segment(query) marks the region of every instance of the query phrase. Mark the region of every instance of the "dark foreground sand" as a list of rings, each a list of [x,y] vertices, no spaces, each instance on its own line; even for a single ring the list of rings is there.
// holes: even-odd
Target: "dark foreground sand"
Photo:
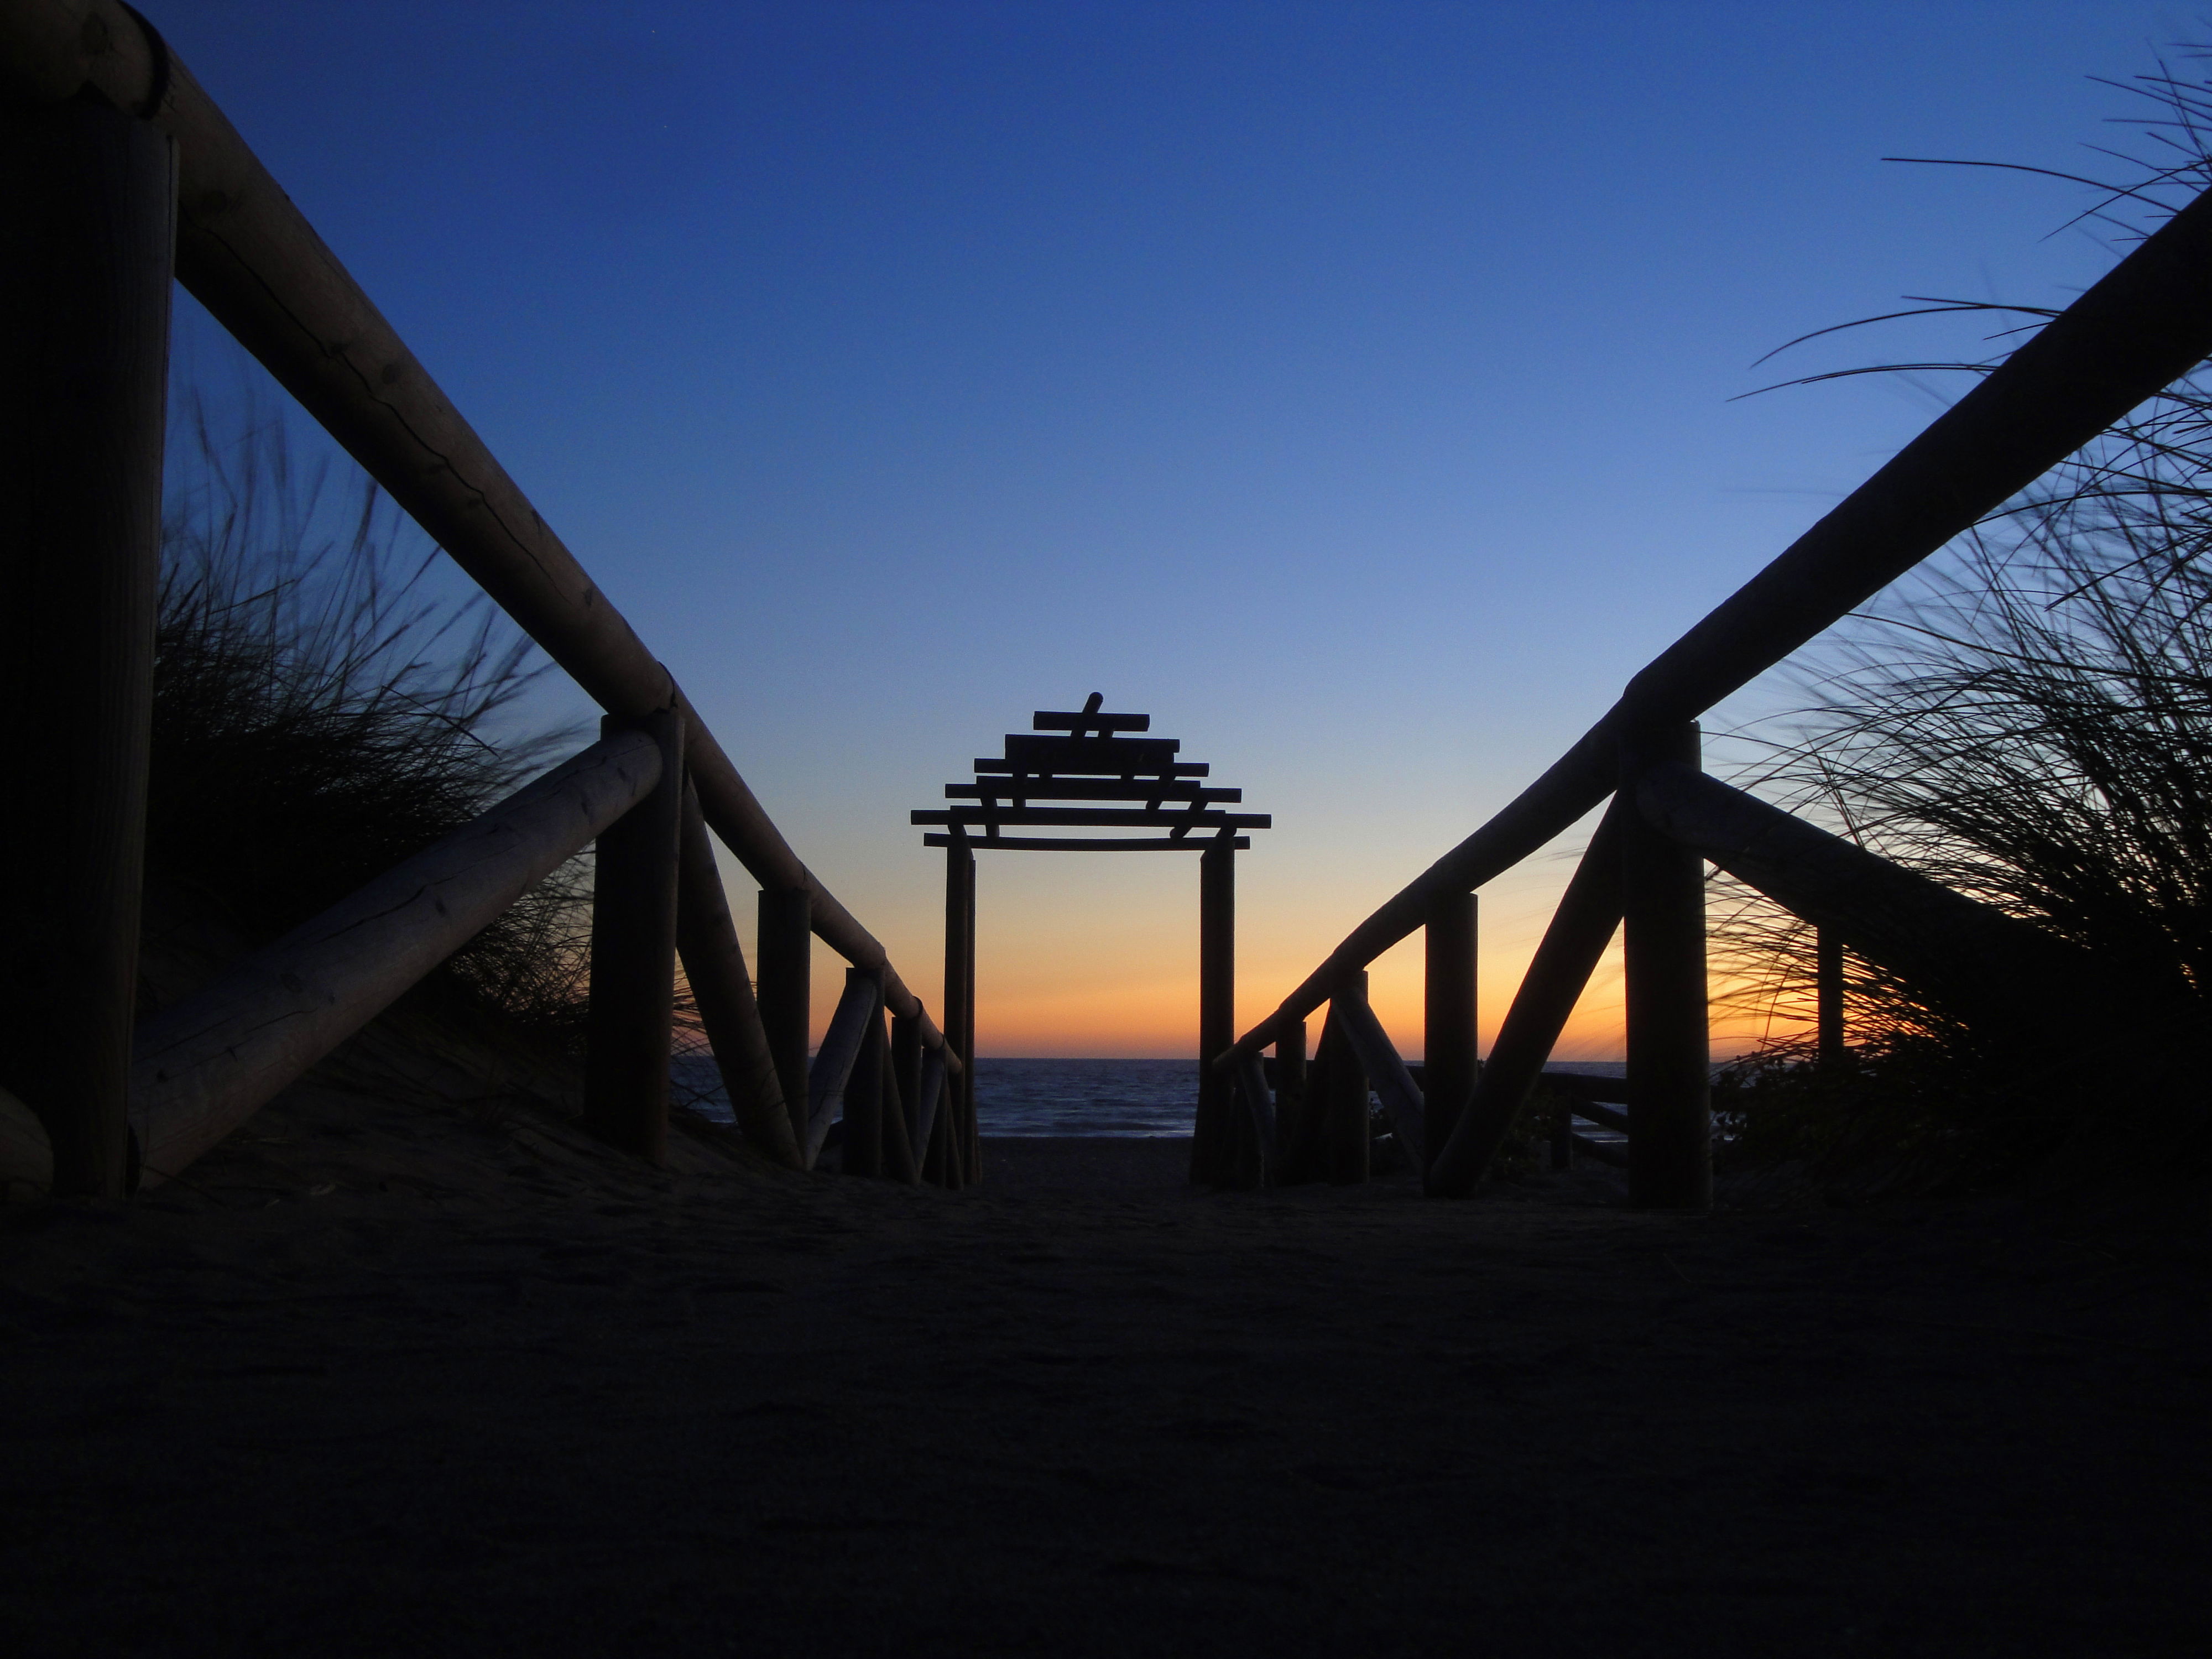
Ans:
[[[688,1141],[668,1174],[588,1153],[560,1126],[322,1090],[273,1109],[174,1186],[126,1206],[0,1210],[0,1651],[10,1654],[549,1654],[2200,1653],[2206,1650],[2211,1363],[2202,1232],[2103,1208],[1996,1202],[1668,1217],[1622,1211],[1598,1174],[1460,1205],[1421,1202],[1405,1184],[1212,1195],[1182,1186],[1182,1143],[991,1143],[989,1185],[953,1198],[832,1177],[775,1177]]]

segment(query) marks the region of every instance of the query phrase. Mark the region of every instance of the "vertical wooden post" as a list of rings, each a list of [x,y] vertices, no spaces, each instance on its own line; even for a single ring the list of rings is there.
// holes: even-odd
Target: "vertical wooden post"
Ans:
[[[757,1002],[802,1163],[809,1136],[809,1047],[811,1033],[811,921],[810,896],[804,889],[763,889],[758,896],[756,966],[758,975]]]
[[[596,842],[584,1109],[585,1127],[608,1143],[659,1163],[665,1155],[673,1000],[684,775],[682,716],[673,708],[633,719],[610,716],[602,721],[603,736],[637,728],[651,734],[660,748],[663,771],[653,791],[603,833]]]
[[[922,1056],[921,1025],[920,1018],[893,1015],[890,1030],[891,1073],[901,1101],[906,1143],[919,1157],[921,1106],[919,1098]]]
[[[964,933],[966,946],[966,1004],[963,1019],[963,1070],[962,1079],[966,1139],[963,1152],[963,1181],[969,1185],[980,1184],[984,1175],[976,1099],[977,1086],[975,1055],[977,934],[976,927],[977,888],[972,868],[967,888],[967,913]]]
[[[1217,1185],[1231,1178],[1236,1151],[1233,1079],[1213,1066],[1212,1061],[1234,1043],[1235,901],[1233,845],[1224,836],[1200,854],[1199,1066],[1197,1112],[1192,1152],[1191,1179],[1195,1182]]]
[[[1425,1146],[1431,1160],[1444,1146],[1473,1094],[1477,1079],[1476,1032],[1477,898],[1473,893],[1449,895],[1432,907],[1426,920],[1425,944],[1425,1052],[1423,1077]]]
[[[1325,1020],[1316,1057],[1315,1103],[1322,1117],[1327,1178],[1334,1184],[1358,1184],[1369,1181],[1370,1171],[1370,1133],[1368,1080],[1334,1006]],[[1358,989],[1364,994],[1367,976],[1364,971],[1355,977]]]
[[[1822,1063],[1841,1060],[1845,1051],[1844,1024],[1844,947],[1840,938],[1824,927],[1816,934],[1817,1054]]]
[[[1638,813],[1625,815],[1623,882],[1631,1203],[1647,1207],[1703,1208],[1711,1201],[1710,1070],[1704,866],[1700,854],[1661,833]],[[1700,737],[1695,724],[1685,724],[1623,749],[1623,789],[1632,800],[1635,776],[1646,765],[1668,761],[1700,765]]]
[[[1307,1092],[1308,1075],[1305,1024],[1302,1020],[1285,1028],[1275,1044],[1275,1091],[1280,1146],[1276,1178],[1278,1184],[1289,1184],[1311,1179],[1309,1168],[1310,1159]]]
[[[872,1176],[882,1174],[884,1073],[888,1066],[888,1047],[879,992],[877,1006],[868,1018],[864,1041],[842,1091],[843,1125],[841,1169],[847,1175]],[[856,975],[863,971],[856,968],[850,971]]]
[[[960,1073],[949,1080],[947,1135],[963,1184],[973,1183],[979,1161],[974,1114],[974,1019],[975,934],[975,859],[964,836],[956,830],[947,848],[943,1028],[947,1044],[960,1059]]]
[[[1481,1177],[1540,1079],[1549,1055],[1596,965],[1620,924],[1623,865],[1622,821],[1636,809],[1617,799],[1600,822],[1500,1024],[1487,1060],[1480,1071],[1475,1093],[1449,1143],[1431,1157],[1427,1191],[1437,1196],[1467,1196]]]
[[[12,801],[0,818],[0,1079],[36,1112],[51,1143],[55,1193],[118,1197],[134,1177],[125,1109],[139,945],[159,556],[166,384],[175,227],[175,147],[149,125],[91,100],[9,113],[0,126],[0,470],[8,523],[0,544],[0,698],[9,715],[12,767],[39,782],[35,801]]]

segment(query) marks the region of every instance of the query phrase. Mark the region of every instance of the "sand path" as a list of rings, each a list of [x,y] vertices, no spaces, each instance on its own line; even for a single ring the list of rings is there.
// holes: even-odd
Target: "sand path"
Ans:
[[[585,1152],[562,1128],[321,1091],[275,1107],[176,1185],[116,1210],[55,1205],[0,1211],[0,1648],[12,1653],[1297,1654],[1389,1652],[2197,1653],[2204,1651],[2212,1361],[2203,1233],[2008,1202],[1656,1217],[1614,1208],[1598,1175],[1462,1204],[1424,1203],[1403,1183],[1214,1195],[1181,1186],[1182,1143],[992,1143],[990,1184],[955,1197],[836,1178],[773,1177],[692,1147],[665,1174]]]

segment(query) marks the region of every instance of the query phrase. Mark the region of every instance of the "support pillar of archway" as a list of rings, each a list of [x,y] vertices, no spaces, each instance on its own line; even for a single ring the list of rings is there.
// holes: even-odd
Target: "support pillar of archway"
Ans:
[[[1235,1042],[1235,911],[1234,848],[1224,838],[1200,854],[1200,1049],[1197,1112],[1192,1152],[1191,1177],[1194,1183],[1218,1185],[1231,1180],[1237,1164],[1233,1080],[1210,1063]]]
[[[974,1047],[975,858],[964,836],[956,836],[947,848],[943,994],[943,1027],[948,1045],[958,1054],[962,1067],[947,1089],[948,1121],[945,1126],[948,1156],[953,1166],[946,1184],[955,1186],[972,1183],[977,1173],[974,1128]]]

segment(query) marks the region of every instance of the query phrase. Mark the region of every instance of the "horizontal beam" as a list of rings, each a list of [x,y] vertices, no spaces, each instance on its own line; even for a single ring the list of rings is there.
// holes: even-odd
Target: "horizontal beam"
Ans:
[[[2212,355],[2212,191],[2179,211],[1761,571],[1632,678],[1614,708],[1525,792],[1370,915],[1276,1010],[1235,1045],[1257,1052],[1328,999],[1335,987],[1421,926],[1433,899],[1480,886],[1570,827],[1612,787],[1621,737],[1688,722],[1781,661]]]
[[[1157,771],[1174,765],[1180,740],[1158,738],[1084,738],[1007,734],[1003,762],[1021,771],[1081,775],[1119,775]]]
[[[1054,769],[1021,768],[1003,757],[976,757],[972,763],[980,778],[1011,777],[1049,781],[1056,775]],[[1135,769],[1134,777],[1139,780],[1152,778],[1177,780],[1201,779],[1210,775],[1210,763],[1180,763],[1141,767]],[[1116,766],[1108,776],[1127,779],[1132,776],[1126,769]],[[1082,775],[1084,768],[1058,769],[1060,774]]]
[[[2053,1018],[2097,1028],[2103,1021],[2089,1014],[2113,988],[2112,969],[2070,942],[1905,868],[1683,763],[1649,768],[1634,791],[1637,807],[1660,830],[1786,908],[1831,933],[1856,954],[1903,976],[1917,989],[1968,1020],[2037,1024]]]
[[[1271,828],[1272,815],[1224,812],[1201,807],[1177,811],[1094,808],[976,805],[911,811],[911,824],[977,825],[995,823],[1071,827],[1135,827],[1200,830]]]
[[[1249,850],[1252,843],[1249,837],[1121,838],[974,837],[931,833],[924,837],[925,847],[943,848],[960,843],[975,851],[999,850],[1106,852],[1110,851],[1175,851],[1203,852],[1225,844],[1234,850]]]
[[[1623,1134],[1630,1133],[1630,1121],[1627,1113],[1619,1104],[1595,1100],[1576,1100],[1571,1106],[1571,1115],[1602,1127]],[[1556,1075],[1547,1073],[1547,1084],[1556,1084]]]
[[[1625,1107],[1627,1098],[1626,1079],[1547,1069],[1539,1075],[1541,1085],[1550,1091],[1575,1103],[1575,1109],[1580,1113],[1584,1106],[1602,1103]]]
[[[987,780],[968,784],[948,784],[944,790],[947,799],[1062,799],[1177,801],[1231,804],[1242,803],[1243,790],[1236,787],[1204,787],[1191,782],[1161,781],[1148,782],[1116,780],[1026,778],[1018,781]]]
[[[661,776],[661,749],[644,732],[624,732],[593,745],[270,945],[234,963],[207,987],[143,1021],[137,1034],[129,1110],[145,1185],[173,1176],[383,1010],[646,795]]]
[[[762,885],[809,891],[815,933],[854,964],[884,972],[886,1001],[896,1013],[923,1018],[926,1043],[944,1041],[889,963],[885,950],[799,860],[683,693],[175,55],[155,48],[127,8],[108,0],[75,4],[12,4],[0,9],[0,68],[15,96],[56,102],[88,86],[120,109],[142,111],[179,143],[177,279],[565,672],[611,714],[639,717],[677,702],[686,720],[685,757],[708,823]]]
[[[1037,711],[1033,714],[1034,732],[1072,733],[1085,731],[1097,733],[1142,732],[1150,730],[1151,718],[1148,714],[1073,711]]]

